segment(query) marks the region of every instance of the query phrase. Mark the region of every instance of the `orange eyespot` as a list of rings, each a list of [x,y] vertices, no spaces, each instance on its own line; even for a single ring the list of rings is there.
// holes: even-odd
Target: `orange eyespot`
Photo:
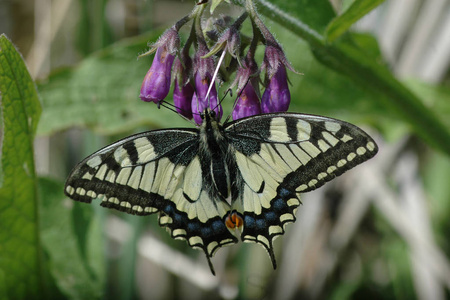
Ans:
[[[243,224],[243,219],[237,212],[233,211],[226,217],[225,221],[225,225],[230,229],[240,228]]]

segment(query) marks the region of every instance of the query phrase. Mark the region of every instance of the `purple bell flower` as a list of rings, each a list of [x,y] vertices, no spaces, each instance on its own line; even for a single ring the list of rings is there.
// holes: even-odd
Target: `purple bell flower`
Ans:
[[[288,110],[290,102],[290,94],[288,86],[287,76],[286,69],[284,65],[280,65],[274,75],[270,79],[265,91],[264,92],[261,101],[261,108],[263,113],[283,112]]]
[[[233,120],[235,120],[246,117],[256,115],[261,113],[261,109],[258,97],[252,84],[249,82],[245,87],[237,101],[236,105],[232,113]]]
[[[184,84],[179,85],[177,79],[175,79],[175,85],[173,95],[173,99],[175,107],[177,112],[189,119],[192,119],[193,115],[192,114],[192,110],[191,105],[194,94],[194,89],[189,82]]]
[[[195,88],[196,90],[192,99],[191,107],[192,109],[194,119],[197,124],[202,124],[202,119],[200,116],[208,106],[209,102],[209,109],[216,111],[216,120],[220,120],[223,113],[221,105],[218,105],[218,100],[217,91],[214,84],[211,89],[208,99],[206,97],[207,92],[211,81],[211,77],[208,72],[203,79],[199,71],[195,75]]]
[[[171,77],[171,72],[172,66],[175,56],[171,54],[163,47],[158,47],[153,62],[143,81],[141,88],[140,95],[141,100],[148,102],[160,103],[168,94],[170,89]]]
[[[194,89],[192,85],[189,81],[189,76],[187,73],[185,68],[190,69],[192,64],[190,58],[183,53],[181,53],[180,56],[181,58],[176,58],[174,62],[173,70],[174,76],[174,87],[173,96],[174,104],[178,113],[184,116],[189,119],[192,119],[192,113],[191,104],[194,93]],[[183,63],[182,64],[181,59],[183,59]]]
[[[216,112],[216,120],[220,120],[222,116],[222,109],[221,105],[218,105],[218,97],[214,81],[208,99],[206,98],[207,92],[211,83],[212,75],[214,71],[214,61],[212,57],[205,57],[208,52],[208,49],[205,43],[199,41],[197,51],[194,58],[194,69],[195,91],[192,101],[191,107],[192,109],[194,119],[197,124],[201,124],[202,122],[200,115],[208,107]]]
[[[259,86],[259,75],[258,67],[251,53],[249,52],[243,61],[241,66],[237,71],[236,78],[230,87],[236,86],[239,97],[233,110],[232,115],[234,120],[245,117],[260,114],[261,110],[259,99],[260,99]],[[239,94],[242,91],[240,95]]]

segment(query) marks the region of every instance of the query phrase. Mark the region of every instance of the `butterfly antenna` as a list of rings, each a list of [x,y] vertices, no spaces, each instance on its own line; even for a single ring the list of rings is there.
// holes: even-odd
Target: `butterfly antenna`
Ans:
[[[183,109],[178,107],[173,104],[169,103],[165,101],[162,101],[158,103],[158,107],[160,105],[165,108],[170,110],[171,111],[172,111],[179,115],[184,119],[190,122],[195,124],[196,123],[186,117],[182,114],[181,114],[175,109],[178,109],[184,111]]]

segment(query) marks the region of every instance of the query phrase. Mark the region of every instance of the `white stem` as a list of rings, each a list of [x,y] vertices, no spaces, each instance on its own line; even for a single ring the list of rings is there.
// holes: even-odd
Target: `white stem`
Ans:
[[[209,103],[209,95],[211,90],[215,83],[215,80],[217,76],[220,66],[224,59],[226,52],[227,51],[223,50],[222,54],[219,60],[216,68],[212,78],[206,95],[206,100],[207,98]]]

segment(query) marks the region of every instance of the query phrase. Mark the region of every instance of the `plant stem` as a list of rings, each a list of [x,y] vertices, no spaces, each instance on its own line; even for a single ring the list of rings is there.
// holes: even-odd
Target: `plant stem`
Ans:
[[[424,141],[450,155],[450,131],[434,113],[424,105],[422,101],[393,76],[387,68],[367,58],[363,50],[343,41],[339,41],[331,44],[327,43],[326,37],[307,24],[287,13],[266,0],[232,0],[236,5],[244,6],[251,5],[250,15],[254,12],[253,1],[257,2],[260,12],[301,38],[308,42],[316,58],[326,66],[349,77],[359,85],[364,87],[378,95],[381,103],[407,122]]]

